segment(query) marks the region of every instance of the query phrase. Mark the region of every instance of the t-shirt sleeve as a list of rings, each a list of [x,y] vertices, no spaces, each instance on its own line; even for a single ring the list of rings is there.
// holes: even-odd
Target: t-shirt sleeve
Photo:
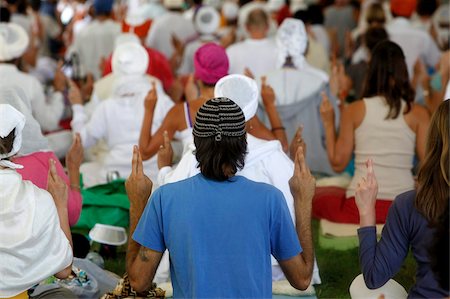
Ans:
[[[278,261],[292,258],[302,252],[302,249],[285,200],[281,192],[277,190],[275,194],[276,199],[272,201],[270,237],[271,247],[271,253]]]
[[[161,187],[154,192],[141,217],[133,235],[133,239],[138,243],[150,249],[160,252],[164,252],[166,248],[163,231],[162,207],[161,202]]]
[[[389,210],[385,226],[383,228],[380,241],[377,244],[376,227],[365,227],[358,229],[359,242],[360,246],[359,253],[360,265],[366,284],[370,288],[378,288],[382,286],[398,272],[408,252],[409,247],[408,234],[405,228],[407,219],[404,212],[407,212],[407,207],[403,206],[404,199],[397,197]]]

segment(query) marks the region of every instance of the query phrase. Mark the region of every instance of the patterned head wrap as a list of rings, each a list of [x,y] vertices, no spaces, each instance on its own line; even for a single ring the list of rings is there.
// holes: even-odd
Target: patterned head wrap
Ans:
[[[240,107],[230,99],[222,97],[211,99],[201,106],[197,114],[195,124],[193,130],[193,136],[201,138],[206,138],[214,136],[216,141],[222,141],[222,136],[235,137],[239,137],[246,134],[245,125],[245,117]]]

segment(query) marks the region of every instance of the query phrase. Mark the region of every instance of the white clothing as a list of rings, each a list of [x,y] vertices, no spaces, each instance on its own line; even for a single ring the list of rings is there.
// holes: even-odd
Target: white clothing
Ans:
[[[403,50],[406,60],[409,76],[411,79],[413,76],[413,70],[417,59],[421,58],[426,66],[434,68],[439,61],[441,53],[435,42],[429,34],[419,29],[414,28],[409,20],[401,17],[397,17],[390,22],[386,27],[389,37],[389,39],[398,44]]]
[[[113,52],[115,39],[118,37],[121,32],[121,25],[118,23],[110,19],[103,21],[99,21],[94,19],[94,20],[84,27],[74,38],[73,44],[68,52],[67,58],[73,53],[77,53],[83,70],[85,71],[84,75],[91,72],[96,80],[101,77],[101,71],[99,67],[102,58],[106,59]]]
[[[450,80],[447,84],[445,93],[443,101],[444,100],[450,99]]]
[[[406,107],[406,103],[402,101],[402,106],[399,115],[396,119],[386,119],[389,109],[384,97],[363,98],[365,106],[365,115],[363,120],[359,127],[355,130],[355,148],[354,152],[355,156],[355,173],[346,193],[346,197],[353,197],[358,183],[362,177],[366,175],[366,162],[369,158],[373,159],[374,167],[374,172],[376,173],[379,187],[377,199],[392,200],[398,195],[409,190],[414,189],[414,180],[412,175],[413,161],[415,150],[416,135],[407,124],[404,118],[403,113]]]
[[[72,249],[69,242],[61,228],[56,208],[51,195],[46,191],[35,186],[29,181],[23,181],[21,175],[10,169],[2,169],[0,173],[0,236],[0,278],[0,298],[11,297],[23,292],[50,276],[64,269],[72,263]]]
[[[144,18],[149,19],[153,20],[160,16],[164,15],[167,11],[167,10],[161,3],[157,2],[151,2],[143,5],[142,4],[141,10],[142,8],[143,12],[142,14],[146,17]]]
[[[315,24],[310,26],[311,30],[312,31],[317,42],[321,44],[325,50],[327,54],[327,58],[329,56],[331,49],[331,44],[329,35],[324,26],[320,24]]]
[[[100,139],[104,139],[109,149],[101,161],[96,161],[86,166],[81,167],[81,172],[86,171],[86,175],[84,178],[85,185],[90,186],[106,182],[106,173],[109,171],[118,171],[122,179],[128,177],[131,171],[131,162],[133,146],[138,144],[141,128],[144,116],[144,103],[145,97],[151,86],[147,80],[146,88],[142,87],[139,91],[139,95],[134,95],[129,98],[125,96],[121,97],[115,96],[98,104],[89,120],[83,106],[77,105],[72,106],[73,111],[72,128],[74,132],[80,133],[84,148],[89,148],[97,143]],[[154,118],[152,126],[152,134],[154,134],[160,126],[167,113],[174,104],[168,97],[159,97],[154,112]],[[155,182],[158,170],[156,156],[151,159],[144,162],[145,173]],[[161,94],[162,90],[158,90],[157,93]]]
[[[251,180],[267,183],[277,188],[283,193],[292,218],[295,224],[295,215],[293,198],[288,183],[293,174],[294,166],[293,162],[289,159],[283,151],[279,141],[268,141],[262,140],[247,134],[248,149],[248,153],[246,157],[244,169],[238,171],[236,175],[241,175]],[[158,177],[158,184],[161,185],[179,181],[193,176],[199,173],[197,166],[197,161],[194,154],[195,146],[191,143],[176,168],[168,167],[161,168]],[[272,280],[278,280],[285,279],[283,273],[275,259],[272,257]],[[319,271],[315,263],[312,283],[317,284],[321,283]]]
[[[277,30],[277,25],[275,21],[270,18],[271,13],[267,6],[267,2],[263,1],[252,1],[240,7],[238,17],[238,27],[240,35],[246,37],[244,38],[249,38],[249,35],[246,26],[247,17],[253,10],[260,9],[264,10],[268,14],[269,25],[268,36],[272,37],[276,34]]]
[[[248,39],[230,46],[225,50],[229,59],[230,68],[229,69],[229,74],[244,74],[244,69],[249,68],[256,78],[260,77],[275,69],[277,64],[277,51],[276,42],[272,39],[267,38],[263,39]]]
[[[37,79],[30,75],[23,72],[19,71],[15,65],[0,63],[0,88],[11,87],[20,93],[21,99],[25,101],[26,106],[31,110],[33,115],[40,125],[43,131],[51,131],[59,129],[59,122],[63,115],[64,111],[64,104],[62,92],[54,92],[46,99],[43,88]]]
[[[10,22],[18,25],[22,27],[27,33],[30,37],[32,34],[32,19],[30,16],[22,14],[15,13],[11,15],[11,17]]]
[[[159,51],[165,55],[169,60],[174,51],[172,43],[172,35],[175,35],[181,42],[186,43],[190,39],[196,36],[196,31],[192,21],[185,18],[180,13],[169,12],[153,20],[153,22],[146,39],[146,46]]]
[[[382,294],[385,299],[406,299],[408,296],[408,294],[402,285],[392,279],[388,280],[382,287],[375,289],[370,289],[366,286],[363,275],[359,274],[353,281],[350,286],[349,291],[350,295],[352,299],[378,299]]]

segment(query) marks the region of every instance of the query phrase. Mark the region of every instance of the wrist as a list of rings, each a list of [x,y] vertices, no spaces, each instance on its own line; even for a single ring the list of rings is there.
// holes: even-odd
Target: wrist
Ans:
[[[376,215],[375,211],[369,211],[367,212],[363,212],[359,214],[360,220],[360,227],[375,226],[376,224]]]

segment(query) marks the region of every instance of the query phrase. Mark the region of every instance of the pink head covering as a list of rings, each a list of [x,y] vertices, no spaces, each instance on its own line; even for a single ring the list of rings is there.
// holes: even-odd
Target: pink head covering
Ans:
[[[195,53],[194,58],[195,78],[199,79],[207,84],[214,84],[220,79],[228,74],[229,66],[229,61],[224,48],[214,43],[207,43],[198,49]]]

